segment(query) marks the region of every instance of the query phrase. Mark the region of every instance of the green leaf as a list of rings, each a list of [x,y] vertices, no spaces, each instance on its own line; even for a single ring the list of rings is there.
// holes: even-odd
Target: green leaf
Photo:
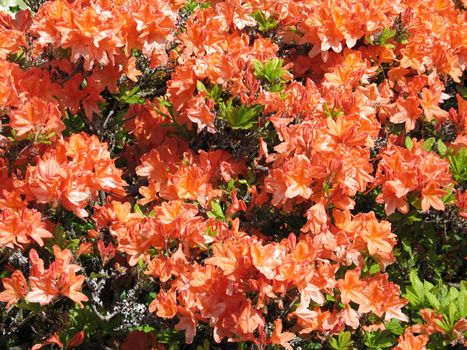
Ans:
[[[226,189],[226,192],[229,193],[231,192],[235,185],[235,181],[236,182],[234,179],[230,179]]]
[[[62,225],[61,224],[57,224],[54,228],[53,233],[53,238],[48,240],[46,244],[46,248],[51,252],[52,252],[52,246],[57,245],[60,249],[64,249],[66,245],[67,242],[66,237],[66,233]]]
[[[458,299],[460,293],[456,288],[452,287],[449,290],[449,292],[445,299],[446,299],[446,303],[444,303],[444,305],[448,305]]]
[[[414,144],[412,139],[408,136],[406,136],[405,141],[405,146],[410,152],[412,149]]]
[[[379,39],[378,41],[380,45],[386,45],[388,41],[389,40],[395,37],[396,33],[397,33],[396,30],[388,28],[384,28],[379,37]]]
[[[442,328],[443,331],[447,333],[450,333],[451,329],[451,325],[449,323],[446,319],[446,316],[442,315],[444,316],[442,320],[436,319],[434,320],[437,325]]]
[[[447,151],[447,147],[441,139],[440,138],[437,142],[437,146],[439,154],[442,156],[444,156],[445,155]]]
[[[368,349],[374,350],[378,350],[387,348],[391,347],[396,343],[396,339],[389,331],[385,330],[383,331],[379,330],[374,332],[366,332],[364,342]]]
[[[347,331],[341,331],[339,334],[337,339],[333,337],[329,339],[329,345],[330,345],[332,349],[341,350],[347,350],[351,348],[353,344],[353,342],[351,339],[351,333]]]
[[[467,281],[463,280],[460,283],[460,292],[466,292],[467,294]]]
[[[447,156],[450,166],[450,170],[454,178],[458,182],[467,181],[467,147],[463,147],[455,154],[451,154]]]
[[[197,88],[198,91],[201,92],[207,92],[207,90],[205,86],[202,82],[198,80],[196,84]]]
[[[208,339],[204,339],[203,344],[203,346],[202,350],[210,350],[210,343]]]
[[[431,282],[424,280],[423,285],[425,290],[431,290],[435,287],[434,286]]]
[[[425,296],[429,302],[432,307],[437,309],[438,311],[440,308],[440,303],[439,301],[434,294],[430,291],[426,289],[425,290]]]
[[[221,97],[223,92],[221,86],[216,84],[211,89],[211,90],[208,95],[217,103]]]
[[[452,189],[448,189],[446,195],[445,194],[442,198],[443,203],[448,204],[453,203],[455,200],[455,194]]]
[[[137,204],[135,204],[134,207],[134,212],[136,213],[140,213],[138,214],[144,215],[143,211],[142,211],[140,206]]]
[[[257,122],[257,117],[261,112],[263,107],[261,105],[257,105],[253,107],[248,107],[244,105],[232,107],[231,102],[227,104],[221,103],[219,106],[220,113],[222,118],[226,120],[231,128],[235,130],[240,129],[246,130],[252,128]]]
[[[327,117],[331,117],[331,118],[335,119],[343,115],[344,113],[341,109],[334,107],[331,110],[326,102],[323,105],[324,113]]]
[[[150,325],[146,324],[146,325],[139,326],[131,328],[131,330],[135,330],[142,331],[146,333],[154,333],[157,329]]]
[[[288,30],[293,33],[299,35],[303,35],[303,33],[299,31],[296,27],[292,26],[287,26],[287,30]]]
[[[467,317],[467,291],[461,287],[461,292],[459,293],[457,301],[459,313],[461,318],[463,318]]]
[[[396,39],[396,41],[398,41],[396,37],[398,33],[396,29],[388,28],[390,27],[385,27],[381,32],[375,35],[370,35],[365,37],[368,43],[373,46],[378,45],[386,46],[386,47],[390,49],[394,49],[396,47],[392,44],[388,42],[392,39]]]
[[[120,87],[119,93],[115,98],[119,101],[123,103],[130,104],[143,104],[145,101],[145,99],[139,96],[138,91],[139,93],[139,87],[137,86],[133,88],[130,91],[129,88],[125,85],[124,85]]]
[[[265,73],[264,74],[264,70],[265,70],[263,65],[260,61],[255,59],[255,60],[252,61],[253,68],[255,69],[255,73],[258,78],[263,78]]]
[[[258,23],[258,27],[259,31],[264,32],[274,29],[278,24],[280,22],[271,18],[267,19],[265,15],[261,10],[257,10],[251,14],[251,18],[252,16],[256,21]]]
[[[39,313],[40,312],[42,308],[40,304],[39,303],[29,302],[25,300],[21,299],[21,301],[16,305],[18,308],[18,309],[31,311],[35,313]]]
[[[455,303],[451,303],[450,302],[448,311],[449,313],[449,319],[452,324],[454,324],[456,320],[457,322],[457,317],[458,311]]]
[[[208,217],[211,218],[219,219],[223,221],[225,221],[225,215],[220,204],[217,200],[212,200],[211,203],[211,211],[207,213]]]
[[[185,4],[184,9],[188,14],[190,14],[197,9],[200,5],[200,3],[196,1],[192,0],[187,0]]]
[[[436,141],[437,140],[433,137],[427,138],[424,142],[422,147],[428,152],[431,151],[431,150],[433,146]]]
[[[339,346],[338,341],[336,338],[330,338],[329,340],[329,344],[333,350],[334,349],[339,350]]]
[[[412,269],[410,271],[409,277],[413,290],[418,298],[422,301],[423,301],[425,293],[423,292],[425,291],[423,283],[422,283],[417,274],[416,270]]]
[[[79,239],[73,239],[69,241],[68,241],[66,245],[65,246],[66,249],[69,249],[74,252],[75,251],[78,249],[80,243],[81,243]]]
[[[410,304],[414,306],[418,306],[423,303],[423,299],[417,295],[417,294],[413,289],[412,287],[408,287],[404,296],[405,298],[409,300]]]
[[[380,265],[377,263],[370,265],[369,271],[371,275],[375,274],[380,271]]]
[[[402,239],[401,241],[404,252],[405,251],[411,255],[412,255],[412,248],[409,242],[406,241],[408,240]]]
[[[416,222],[420,222],[423,220],[416,214],[418,214],[416,210],[412,211],[410,211],[407,217],[407,221],[411,224],[415,223]],[[421,199],[418,197],[416,197],[412,200],[410,200],[411,205],[415,208],[420,209],[421,207]]]
[[[258,79],[263,81],[265,88],[270,91],[275,92],[281,92],[284,88],[282,77],[288,72],[283,68],[283,60],[276,57],[263,63],[257,60],[252,61],[253,68],[255,69],[255,74]]]
[[[456,85],[456,89],[458,93],[462,96],[463,99],[467,99],[467,86]]]
[[[386,325],[386,329],[392,333],[398,336],[404,333],[404,327],[402,327],[399,321],[395,319],[391,319]]]

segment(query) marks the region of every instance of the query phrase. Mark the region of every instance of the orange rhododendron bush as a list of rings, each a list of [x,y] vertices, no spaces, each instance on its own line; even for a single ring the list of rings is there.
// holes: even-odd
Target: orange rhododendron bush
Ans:
[[[461,0],[31,0],[3,5],[0,21],[0,349],[338,349],[460,349],[467,345],[467,283],[465,279],[467,248],[467,88],[465,84],[467,57],[467,3]]]

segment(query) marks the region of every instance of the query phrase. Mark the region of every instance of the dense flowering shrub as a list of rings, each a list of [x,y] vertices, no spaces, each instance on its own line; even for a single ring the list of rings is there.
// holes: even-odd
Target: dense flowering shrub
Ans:
[[[465,1],[441,0],[215,0],[211,1],[175,0],[30,0],[4,4],[0,13],[0,307],[0,348],[165,349],[400,349],[409,350],[460,348],[467,345],[467,283],[465,279],[467,245],[467,89],[464,78],[467,61],[467,14]]]

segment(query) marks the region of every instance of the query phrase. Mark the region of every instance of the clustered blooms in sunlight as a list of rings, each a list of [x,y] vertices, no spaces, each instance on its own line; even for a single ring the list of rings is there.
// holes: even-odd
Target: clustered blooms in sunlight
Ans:
[[[381,203],[385,203],[385,210],[387,214],[392,214],[396,209],[402,213],[406,214],[409,210],[409,206],[407,202],[407,196],[413,191],[418,191],[421,195],[421,207],[423,211],[428,211],[431,207],[437,210],[444,210],[445,206],[441,198],[447,194],[446,188],[452,185],[453,182],[449,170],[449,163],[445,160],[441,159],[438,155],[431,152],[427,152],[421,147],[422,143],[415,142],[413,148],[410,150],[392,145],[387,148],[382,155],[382,159],[378,166],[376,181],[377,184],[382,184],[382,192],[376,200]]]
[[[31,266],[28,280],[31,290],[29,291],[26,280],[21,271],[17,270],[12,274],[12,278],[5,278],[3,281],[6,290],[0,294],[1,299],[8,302],[8,307],[20,300],[24,296],[26,301],[39,303],[41,305],[45,305],[51,303],[58,295],[64,295],[82,306],[81,301],[87,301],[88,299],[83,293],[79,292],[84,281],[84,276],[74,274],[82,268],[75,264],[70,264],[72,257],[72,252],[68,250],[61,251],[59,247],[54,246],[53,249],[55,260],[46,271],[44,267],[44,261],[40,259],[36,250],[31,249],[29,253],[29,259]]]
[[[263,349],[274,344],[292,350],[299,342],[314,341],[322,345],[346,333],[383,332],[395,324],[402,325],[392,345],[395,350],[423,350],[438,336],[453,344],[466,344],[467,321],[461,311],[454,311],[455,322],[440,313],[441,306],[409,312],[408,277],[392,273],[391,267],[400,264],[402,223],[435,213],[451,213],[464,226],[467,219],[467,111],[465,77],[467,58],[467,14],[465,1],[437,0],[271,0],[200,0],[51,0],[38,2],[38,8],[0,13],[0,241],[3,313],[30,312],[28,320],[57,306],[68,312],[91,314],[107,323],[125,312],[116,310],[140,288],[145,288],[137,301],[147,315],[119,335],[121,348],[160,349],[166,348],[151,331],[165,326],[182,333],[187,344],[195,344],[201,333],[215,342],[249,342]],[[92,330],[74,325],[69,331],[55,328],[35,336],[33,350],[52,344],[68,349],[92,341]],[[97,288],[101,277],[113,279]],[[440,325],[451,320],[449,331]],[[106,297],[101,288],[112,288]]]

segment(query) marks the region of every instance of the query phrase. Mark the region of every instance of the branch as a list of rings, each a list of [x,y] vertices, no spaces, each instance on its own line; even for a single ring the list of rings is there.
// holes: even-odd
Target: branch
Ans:
[[[117,311],[111,312],[113,313],[108,314],[105,316],[100,313],[97,309],[94,303],[92,303],[91,307],[94,312],[99,318],[101,320],[107,322],[111,320],[114,317],[120,313]]]
[[[153,89],[139,93],[139,96],[143,98],[150,97],[152,97],[164,95],[167,89],[167,86],[163,86],[163,87],[157,89]]]
[[[0,338],[0,348],[4,348],[4,347],[7,342],[11,337],[12,333],[13,333],[25,326],[26,324],[30,322],[34,314],[31,312],[28,316],[23,319],[20,323],[17,323],[16,317],[15,319],[10,325],[7,331]]]
[[[126,191],[129,196],[134,196],[138,194],[139,194],[139,188],[143,186],[148,186],[149,184],[149,182],[147,178],[143,178],[136,183],[132,185],[130,185]]]

